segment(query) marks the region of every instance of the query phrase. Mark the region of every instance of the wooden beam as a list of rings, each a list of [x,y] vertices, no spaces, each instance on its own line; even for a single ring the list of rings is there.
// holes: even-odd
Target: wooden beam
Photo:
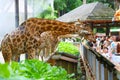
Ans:
[[[116,21],[108,20],[85,20],[87,21],[83,21],[83,23],[87,23],[91,24],[92,22],[93,26],[91,27],[97,27],[95,28],[100,27],[106,27],[107,25],[105,24],[109,24],[109,27],[115,27],[113,26],[118,27],[120,27],[120,21]]]
[[[77,63],[78,61],[76,59],[68,58],[70,57],[61,56],[60,59],[65,60],[71,62]]]

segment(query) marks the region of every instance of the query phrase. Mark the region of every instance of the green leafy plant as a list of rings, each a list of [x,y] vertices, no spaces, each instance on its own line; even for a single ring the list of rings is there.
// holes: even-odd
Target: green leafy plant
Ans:
[[[78,48],[71,43],[67,42],[60,42],[58,46],[58,52],[63,52],[68,53],[74,55],[78,55],[79,53],[79,52]]]
[[[72,74],[67,74],[67,72],[64,68],[55,66],[51,66],[50,64],[34,59],[35,60],[26,60],[22,61],[19,63],[15,62],[11,62],[11,64],[9,64],[9,65],[5,63],[6,64],[0,64],[0,80],[75,80],[71,78]]]
[[[3,78],[8,78],[10,75],[8,64],[0,64],[0,77]]]
[[[54,12],[50,6],[48,8],[41,13],[40,12],[37,16],[38,18],[51,19],[56,19],[57,18],[55,14],[58,12],[54,10]]]

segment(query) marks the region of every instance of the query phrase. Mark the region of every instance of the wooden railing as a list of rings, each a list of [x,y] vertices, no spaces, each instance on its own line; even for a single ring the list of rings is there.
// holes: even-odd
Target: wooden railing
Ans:
[[[80,55],[84,63],[84,67],[86,72],[86,76],[87,80],[120,80],[120,66],[115,64],[108,59],[103,56],[102,55],[91,48],[87,46],[82,43],[80,43]]]

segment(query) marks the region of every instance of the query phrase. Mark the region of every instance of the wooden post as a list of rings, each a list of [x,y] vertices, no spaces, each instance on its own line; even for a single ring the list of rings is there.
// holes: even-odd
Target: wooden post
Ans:
[[[19,0],[15,0],[15,26],[18,27],[19,25]]]
[[[27,0],[24,0],[24,8],[25,8],[24,10],[25,14],[25,18],[24,19],[26,20],[28,16],[27,13],[28,15],[27,6]]]
[[[110,30],[110,28],[108,24],[107,23],[106,30],[106,36],[109,36]]]
[[[107,80],[108,80],[108,70],[106,66],[108,65],[104,64],[104,79]]]

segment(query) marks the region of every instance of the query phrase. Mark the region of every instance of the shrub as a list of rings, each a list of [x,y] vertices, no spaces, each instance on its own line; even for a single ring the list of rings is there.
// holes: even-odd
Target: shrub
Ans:
[[[5,63],[6,64],[0,64],[0,80],[74,80],[72,79],[71,78],[72,74],[67,74],[67,71],[64,69],[60,67],[55,66],[51,66],[50,64],[37,60],[26,60],[22,61],[20,63],[14,62],[13,62],[9,65]]]
[[[71,54],[76,56],[77,54],[78,56],[79,52],[78,48],[71,43],[67,42],[60,42],[58,45],[58,52],[63,52]]]

